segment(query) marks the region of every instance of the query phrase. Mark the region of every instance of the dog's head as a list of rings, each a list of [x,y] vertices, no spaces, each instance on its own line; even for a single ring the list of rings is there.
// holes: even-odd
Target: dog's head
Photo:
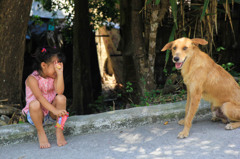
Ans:
[[[173,59],[172,59],[175,64],[176,69],[181,69],[183,65],[187,58],[191,56],[195,47],[198,47],[199,44],[204,45],[208,44],[208,42],[206,40],[198,38],[193,39],[185,38],[181,38],[179,39],[175,39],[177,40],[168,43],[163,47],[161,51],[166,51],[167,49],[171,49],[172,53]]]

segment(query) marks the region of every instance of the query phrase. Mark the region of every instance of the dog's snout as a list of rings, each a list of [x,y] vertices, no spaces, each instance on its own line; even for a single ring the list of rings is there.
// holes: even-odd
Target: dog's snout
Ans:
[[[174,57],[174,61],[177,62],[179,61],[179,57]]]

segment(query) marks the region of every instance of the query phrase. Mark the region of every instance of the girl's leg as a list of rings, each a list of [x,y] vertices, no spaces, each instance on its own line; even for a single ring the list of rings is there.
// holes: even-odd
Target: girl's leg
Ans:
[[[53,102],[53,104],[57,109],[66,110],[66,97],[63,95],[57,95]],[[63,146],[67,144],[67,143],[64,137],[63,132],[61,128],[56,128],[56,132],[57,144],[59,146]],[[56,119],[56,116],[52,113],[50,111],[50,116],[54,119]]]
[[[40,102],[36,100],[32,101],[29,105],[29,110],[31,118],[37,130],[39,143],[40,144],[40,148],[48,148],[50,147],[50,143],[48,141],[47,137],[43,128],[43,120],[44,116],[41,108]]]

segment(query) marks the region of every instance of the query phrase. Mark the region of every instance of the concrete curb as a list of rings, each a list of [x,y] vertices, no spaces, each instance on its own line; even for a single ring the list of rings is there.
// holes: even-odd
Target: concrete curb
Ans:
[[[64,132],[65,136],[72,135],[78,135],[90,133],[105,132],[103,131],[115,130],[140,126],[143,125],[155,123],[159,123],[183,118],[185,113],[185,108],[186,100],[181,102],[164,104],[152,106],[139,107],[102,113],[98,114],[87,115],[77,116],[73,116],[69,117],[65,125]],[[26,124],[9,125],[0,127],[0,145],[14,144],[24,142],[32,141],[36,141],[37,139],[36,131],[35,127],[29,124],[25,123]],[[204,115],[209,114],[210,110],[210,104],[204,101],[201,101],[198,112],[196,116],[198,117]],[[44,127],[46,132],[49,139],[55,139],[55,129],[53,125],[48,125]]]

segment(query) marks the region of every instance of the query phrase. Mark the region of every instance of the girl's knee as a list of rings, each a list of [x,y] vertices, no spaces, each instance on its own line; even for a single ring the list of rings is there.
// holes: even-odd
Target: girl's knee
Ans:
[[[29,108],[31,111],[37,111],[41,109],[41,105],[39,101],[35,100],[31,102],[30,101]]]
[[[55,99],[56,101],[56,103],[61,104],[65,104],[67,99],[66,98],[64,95],[57,95]]]

